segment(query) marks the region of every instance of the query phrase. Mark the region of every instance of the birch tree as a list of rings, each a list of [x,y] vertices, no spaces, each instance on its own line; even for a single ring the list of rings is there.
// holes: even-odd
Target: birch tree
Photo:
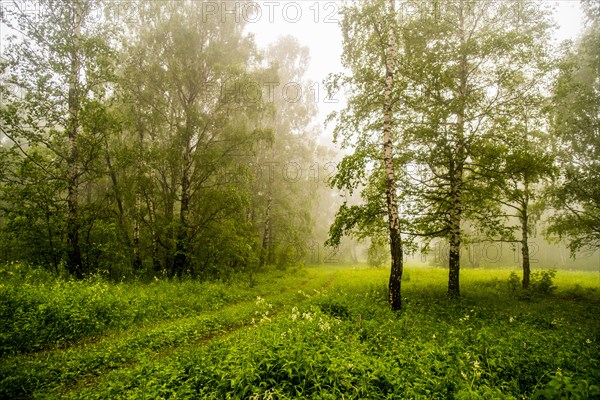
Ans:
[[[389,283],[389,299],[391,308],[398,311],[401,307],[401,283],[403,268],[403,246],[398,208],[397,166],[399,157],[398,146],[402,139],[399,134],[396,118],[401,81],[396,77],[399,63],[395,0],[369,2],[358,5],[348,5],[343,9],[341,27],[344,40],[342,60],[343,66],[350,71],[350,75],[338,74],[331,75],[328,81],[329,96],[345,89],[351,93],[347,108],[339,114],[334,114],[329,118],[336,121],[335,133],[343,147],[354,148],[353,154],[346,156],[338,166],[338,171],[331,181],[333,187],[351,192],[360,188],[372,179],[381,183],[377,185],[384,193],[377,192],[374,198],[360,206],[348,207],[346,203],[341,206],[330,230],[329,244],[338,246],[342,235],[362,226],[370,226],[375,214],[387,219],[387,234],[390,246],[391,264]],[[381,215],[382,205],[386,216]]]

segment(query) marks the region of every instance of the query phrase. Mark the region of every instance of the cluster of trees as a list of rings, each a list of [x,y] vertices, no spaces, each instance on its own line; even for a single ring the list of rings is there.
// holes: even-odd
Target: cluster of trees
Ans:
[[[1,62],[0,147],[0,249],[2,261],[23,260],[78,277],[102,271],[115,278],[134,275],[225,276],[239,270],[253,270],[267,264],[283,265],[301,259],[312,234],[312,212],[322,181],[308,178],[310,165],[323,165],[324,150],[317,145],[315,128],[310,123],[316,112],[313,101],[280,91],[287,82],[292,89],[310,85],[303,76],[309,52],[291,37],[284,37],[267,49],[258,50],[251,35],[245,34],[243,20],[206,16],[204,1],[157,2],[150,0],[127,2],[129,13],[113,12],[121,2],[40,0],[34,13],[20,8],[24,4],[16,1],[4,9],[3,22],[13,33]],[[305,174],[285,168],[291,162]]]
[[[112,277],[163,273],[169,276],[221,276],[270,264],[282,265],[319,252],[313,227],[333,203],[329,198],[318,204],[322,181],[332,170],[326,149],[316,145],[317,128],[311,124],[317,108],[310,98],[293,92],[310,93],[311,84],[304,77],[309,51],[289,36],[261,50],[244,31],[244,19],[206,15],[207,1],[156,2],[151,0],[128,1],[129,13],[113,13],[116,2],[94,0],[39,0],[35,13],[21,9],[18,0],[3,9],[2,22],[14,33],[0,61],[0,257],[2,261],[24,260],[78,277],[104,270]],[[342,203],[329,232],[328,245],[339,246],[345,234],[371,240],[370,258],[381,259],[380,246],[391,246],[390,302],[393,309],[400,309],[403,256],[444,240],[448,245],[449,295],[460,295],[461,247],[484,240],[517,243],[522,253],[524,288],[529,284],[529,238],[542,219],[548,235],[568,240],[572,251],[598,248],[600,236],[600,6],[589,0],[582,1],[587,17],[587,30],[576,43],[553,45],[551,12],[541,4],[520,0],[498,2],[465,0],[408,2],[389,0],[348,2],[342,9],[343,64],[348,72],[330,75],[326,83],[330,96],[344,90],[350,95],[345,110],[331,115],[337,139],[352,152],[342,159],[330,181],[333,188],[362,197],[360,204]]]
[[[442,240],[448,242],[448,294],[454,297],[460,294],[461,247],[481,240],[517,242],[522,252],[524,289],[529,286],[529,238],[540,218],[547,220],[547,233],[570,240],[571,250],[597,249],[600,242],[600,62],[600,7],[593,1],[582,2],[588,18],[586,32],[578,42],[563,44],[561,56],[552,41],[551,10],[542,4],[519,0],[497,2],[468,0],[407,2],[388,0],[373,0],[346,4],[342,11],[343,63],[348,72],[329,75],[327,86],[330,93],[346,90],[350,96],[346,109],[331,115],[337,139],[353,152],[342,160],[331,186],[351,192],[359,190],[362,201],[357,205],[345,203],[338,209],[328,242],[335,246],[345,234],[371,239],[374,247],[387,242],[391,249],[390,302],[392,309],[400,309],[403,254]]]

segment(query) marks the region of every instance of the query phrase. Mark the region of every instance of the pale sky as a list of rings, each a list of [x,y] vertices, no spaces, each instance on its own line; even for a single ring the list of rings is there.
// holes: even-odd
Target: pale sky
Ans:
[[[276,40],[278,36],[290,34],[297,37],[301,44],[310,48],[311,56],[311,64],[306,74],[307,78],[313,80],[320,89],[318,93],[319,119],[320,126],[330,112],[343,106],[343,99],[340,94],[338,104],[327,103],[324,94],[323,81],[329,73],[343,71],[340,61],[341,53],[341,34],[337,22],[340,17],[339,12],[342,2],[338,0],[334,1],[326,0],[287,0],[283,1],[256,1],[245,10],[246,14],[260,10],[252,19],[248,19],[247,31],[254,33],[258,47],[265,47]],[[547,2],[556,8],[556,19],[559,25],[556,35],[557,40],[573,39],[581,32],[583,25],[583,17],[578,0],[552,0]],[[329,141],[329,132],[324,135],[324,141]],[[331,131],[333,127],[328,127],[327,132]],[[307,94],[314,97],[314,93]]]
[[[306,94],[317,100],[319,112],[317,124],[323,126],[324,121],[329,113],[344,106],[342,96],[331,99],[326,99],[323,81],[329,73],[342,72],[341,57],[341,46],[342,40],[341,33],[338,23],[341,17],[339,13],[342,2],[338,0],[334,1],[324,0],[302,0],[298,1],[259,1],[255,3],[261,5],[262,15],[258,22],[247,24],[247,30],[255,35],[258,47],[265,47],[276,40],[277,36],[294,35],[302,45],[307,46],[310,50],[311,62],[305,77],[315,82],[315,87],[319,90]],[[325,142],[330,142],[330,133],[321,139]],[[329,126],[327,131],[331,132],[333,127]],[[337,101],[337,104],[329,102],[329,100]]]

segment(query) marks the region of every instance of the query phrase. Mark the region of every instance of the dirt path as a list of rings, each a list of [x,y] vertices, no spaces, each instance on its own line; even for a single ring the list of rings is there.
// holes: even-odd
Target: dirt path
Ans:
[[[162,360],[173,356],[178,352],[208,344],[212,341],[225,337],[250,326],[256,309],[256,299],[226,306],[221,309],[175,320],[166,321],[151,329],[135,327],[119,334],[111,335],[91,344],[85,343],[81,346],[73,346],[65,350],[57,350],[43,356],[53,358],[60,357],[62,362],[55,364],[55,371],[47,371],[49,376],[65,376],[65,370],[70,368],[69,379],[56,381],[51,379],[41,383],[34,390],[41,392],[51,391],[59,396],[82,389],[99,385],[108,378],[109,372],[134,368],[144,359]],[[274,306],[269,310],[271,318],[276,318],[289,303],[301,304],[309,300],[303,295],[290,297],[291,291],[314,290],[322,291],[331,287],[335,278],[335,273],[328,273],[323,283],[314,287],[310,284],[324,275],[315,274],[294,287],[285,288],[279,293],[272,293],[262,296],[266,302]],[[96,368],[71,370],[81,362],[85,365],[99,364]],[[28,357],[31,363],[39,365],[39,354],[33,354]],[[81,356],[81,351],[89,356]]]

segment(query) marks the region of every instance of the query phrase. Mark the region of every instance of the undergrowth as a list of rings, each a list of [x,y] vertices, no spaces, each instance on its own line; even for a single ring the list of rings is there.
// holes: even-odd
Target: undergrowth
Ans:
[[[411,270],[411,280],[403,284],[403,311],[394,314],[387,305],[387,275],[385,270],[339,268],[335,269],[307,269],[292,276],[263,275],[255,286],[240,289],[241,297],[228,299],[226,290],[220,294],[213,288],[214,296],[224,296],[226,305],[197,307],[191,316],[191,300],[178,296],[171,306],[179,302],[186,311],[177,311],[162,322],[115,332],[94,343],[75,343],[67,349],[5,357],[0,366],[0,398],[142,399],[146,398],[343,399],[600,399],[600,326],[597,321],[600,299],[592,275],[576,284],[562,285],[561,272],[552,276],[552,290],[541,290],[528,299],[513,295],[508,271],[463,271],[462,298],[452,301],[444,294],[444,270]],[[197,289],[196,283],[159,283],[138,287],[138,296],[164,284],[164,292]],[[77,284],[93,293],[97,281]],[[108,292],[120,286],[109,284]]]

